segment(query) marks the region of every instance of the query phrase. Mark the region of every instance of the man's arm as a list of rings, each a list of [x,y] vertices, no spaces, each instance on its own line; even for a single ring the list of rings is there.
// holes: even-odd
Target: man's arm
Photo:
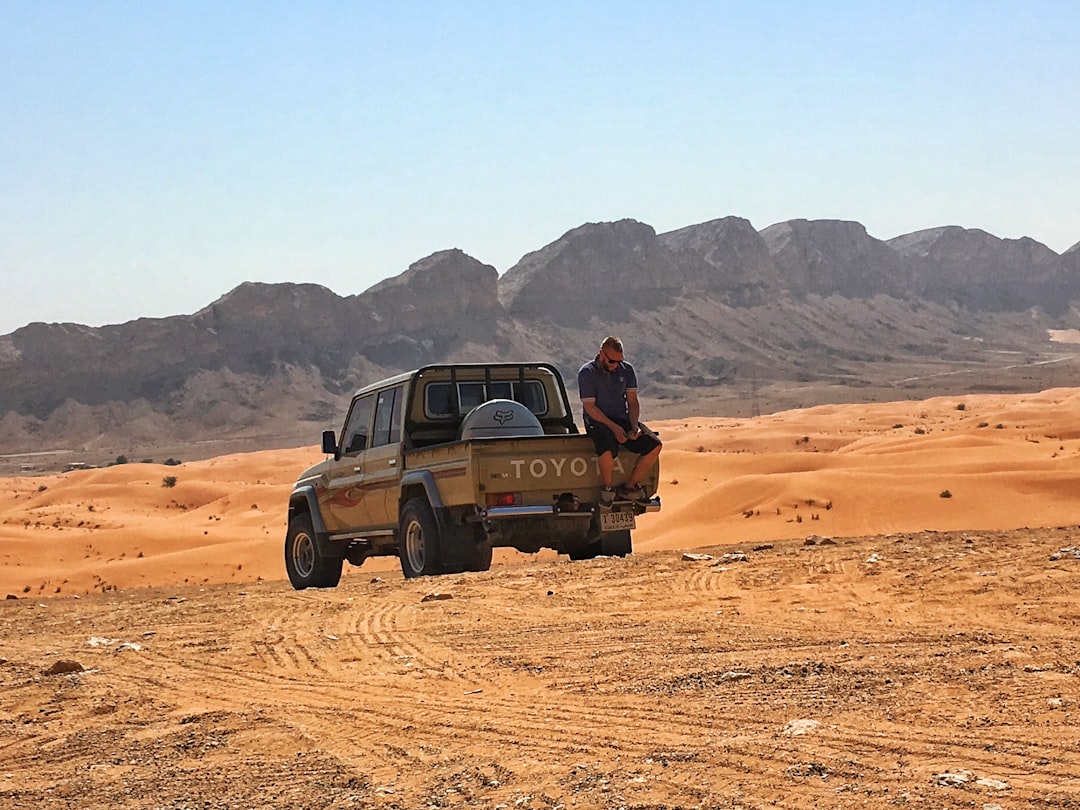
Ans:
[[[623,428],[603,413],[596,405],[594,399],[582,399],[582,405],[584,410],[591,420],[596,423],[604,425],[610,429],[614,435],[617,441],[621,444],[626,441],[627,435]]]
[[[641,431],[639,425],[640,406],[637,389],[627,389],[626,396],[630,426],[629,438],[634,438],[639,435]]]

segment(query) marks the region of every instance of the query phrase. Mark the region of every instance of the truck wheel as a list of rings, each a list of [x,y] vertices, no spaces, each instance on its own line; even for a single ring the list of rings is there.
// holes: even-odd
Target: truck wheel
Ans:
[[[289,579],[294,589],[301,590],[310,587],[334,587],[338,585],[342,573],[343,559],[323,556],[320,551],[312,526],[310,517],[306,512],[295,517],[289,524],[285,544],[285,564]]]
[[[569,557],[573,561],[592,559],[598,556],[624,557],[632,553],[631,530],[618,531],[602,533],[599,538],[583,546],[569,551]]]
[[[632,553],[631,530],[621,530],[623,531],[608,532],[601,534],[599,539],[600,549],[600,554],[604,556],[611,556],[624,557]]]
[[[486,542],[478,541],[476,533],[471,526],[454,525],[447,526],[441,536],[441,550],[444,573],[479,572],[490,570],[492,558],[492,547]]]
[[[440,574],[440,530],[433,511],[425,498],[413,498],[406,503],[402,511],[399,534],[399,554],[403,575],[408,578]]]
[[[592,559],[601,554],[599,541],[595,541],[583,546],[574,548],[569,551],[568,554],[571,561],[578,561]]]
[[[492,548],[488,543],[484,543],[477,546],[476,552],[471,561],[470,571],[478,572],[482,572],[490,570],[492,562]]]

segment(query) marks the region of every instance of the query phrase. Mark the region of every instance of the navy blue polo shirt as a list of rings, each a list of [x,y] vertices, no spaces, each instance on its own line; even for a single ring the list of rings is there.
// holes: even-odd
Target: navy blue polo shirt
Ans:
[[[636,391],[638,387],[635,370],[629,362],[621,361],[611,372],[600,366],[595,359],[582,365],[578,373],[578,387],[581,400],[593,399],[600,410],[613,421],[626,422],[629,418],[626,391]],[[591,422],[586,413],[582,415],[586,423]]]

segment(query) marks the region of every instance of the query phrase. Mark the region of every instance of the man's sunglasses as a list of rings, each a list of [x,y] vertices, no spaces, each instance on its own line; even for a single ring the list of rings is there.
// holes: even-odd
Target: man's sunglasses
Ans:
[[[606,365],[617,366],[622,360],[615,360],[610,357],[604,350],[600,350],[600,354]]]

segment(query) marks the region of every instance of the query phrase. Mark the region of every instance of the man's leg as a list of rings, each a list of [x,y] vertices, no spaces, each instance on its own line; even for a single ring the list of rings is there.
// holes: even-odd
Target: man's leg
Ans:
[[[610,489],[613,485],[614,463],[614,456],[610,451],[606,451],[598,455],[598,465],[601,478],[604,486]]]
[[[632,488],[640,484],[642,480],[650,469],[655,465],[662,450],[662,445],[658,445],[646,454],[639,457],[626,483],[626,488]]]

